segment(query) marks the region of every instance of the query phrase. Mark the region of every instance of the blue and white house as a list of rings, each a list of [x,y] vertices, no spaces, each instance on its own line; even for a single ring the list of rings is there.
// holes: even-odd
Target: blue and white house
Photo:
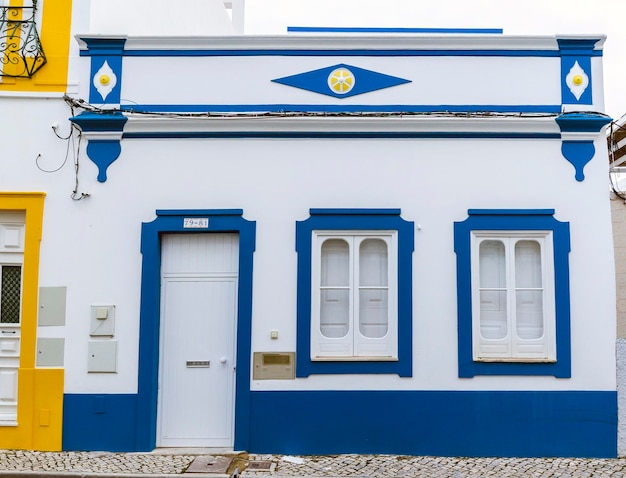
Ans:
[[[45,192],[38,280],[50,307],[63,303],[63,319],[41,333],[64,340],[62,357],[41,364],[64,369],[62,447],[67,450],[151,450],[157,447],[218,447],[285,454],[382,453],[464,456],[616,456],[618,435],[615,348],[615,288],[604,126],[611,121],[603,112],[602,36],[508,36],[495,32],[305,32],[282,36],[186,35],[120,31],[113,18],[109,24],[92,2],[92,22],[74,23],[78,51],[69,68],[79,85],[67,99],[69,121],[80,134],[81,145],[73,172],[46,174],[17,158],[9,166],[20,174],[19,189]]]

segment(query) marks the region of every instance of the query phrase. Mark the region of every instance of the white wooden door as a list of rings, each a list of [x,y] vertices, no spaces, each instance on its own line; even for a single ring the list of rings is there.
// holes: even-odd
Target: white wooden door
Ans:
[[[24,213],[0,213],[0,220],[0,426],[17,426],[18,380],[18,372],[20,356],[21,310],[22,271],[24,247]]]
[[[157,446],[233,447],[233,429],[236,319],[238,254],[238,236],[234,234],[204,234],[173,234],[164,236],[162,244],[161,334],[158,439]]]

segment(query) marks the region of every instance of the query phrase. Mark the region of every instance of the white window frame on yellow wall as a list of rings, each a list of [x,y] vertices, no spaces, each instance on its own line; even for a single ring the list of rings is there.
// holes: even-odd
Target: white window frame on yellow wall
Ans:
[[[474,360],[485,362],[556,362],[556,324],[554,282],[554,261],[552,231],[473,231],[471,239],[472,326]]]
[[[397,256],[397,231],[333,231],[313,231],[311,275],[311,360],[398,360]]]

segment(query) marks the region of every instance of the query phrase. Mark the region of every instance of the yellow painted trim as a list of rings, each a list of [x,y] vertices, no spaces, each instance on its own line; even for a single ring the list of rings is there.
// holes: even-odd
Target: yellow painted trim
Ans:
[[[62,423],[64,376],[64,369],[35,369],[38,306],[40,243],[41,242],[45,193],[35,192],[0,192],[0,211],[25,211],[25,238],[21,319],[20,363],[18,373],[18,406],[17,415],[18,427],[0,427],[0,449],[25,449],[55,451],[60,450],[62,445]]]
[[[40,70],[36,72],[33,78],[11,78],[5,77],[0,85],[0,91],[56,92],[66,93],[68,77],[69,57],[71,37],[72,0],[40,0],[40,7],[42,11],[41,23],[37,25],[43,49],[47,59],[47,63]],[[11,0],[10,6],[23,6],[23,0]]]

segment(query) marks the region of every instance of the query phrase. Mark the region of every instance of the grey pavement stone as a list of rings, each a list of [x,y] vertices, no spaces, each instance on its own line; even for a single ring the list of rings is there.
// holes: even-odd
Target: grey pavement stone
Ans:
[[[466,478],[483,477],[506,478],[512,477],[563,478],[609,477],[616,478],[626,478],[626,459],[584,459],[548,458],[544,459],[502,458],[465,458],[385,455],[343,455],[288,457],[277,455],[240,453],[227,455],[234,460],[229,472],[237,468],[241,473],[239,478],[257,478],[261,477],[282,478],[295,477],[348,478],[380,477],[385,478],[425,477]],[[162,450],[152,453],[64,452],[42,452],[11,450],[0,450],[0,478],[13,476],[50,478],[56,476],[99,478],[162,477],[184,476],[188,478],[212,477],[217,478],[216,474],[184,474],[186,470],[198,453],[186,454],[179,449],[176,454],[168,454]],[[249,462],[258,461],[270,461],[272,465],[269,471],[246,469]]]

